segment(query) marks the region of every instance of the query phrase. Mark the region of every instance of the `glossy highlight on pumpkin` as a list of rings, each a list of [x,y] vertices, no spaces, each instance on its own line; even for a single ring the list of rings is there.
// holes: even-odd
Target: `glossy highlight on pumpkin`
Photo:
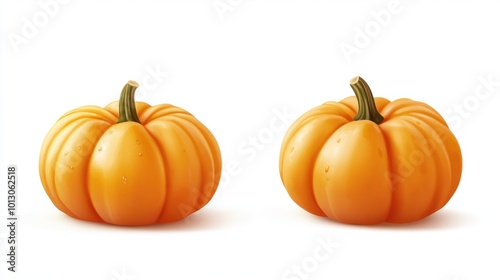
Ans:
[[[351,80],[351,85],[356,95],[344,99],[339,102],[327,102],[310,110],[297,119],[288,130],[282,143],[279,161],[280,178],[292,200],[305,210],[315,215],[324,216],[339,222],[351,224],[403,223],[416,221],[428,216],[442,208],[454,194],[459,184],[462,171],[462,157],[459,143],[440,114],[428,104],[403,98],[392,101],[383,98],[374,98],[366,82],[361,77],[356,77]]]
[[[58,120],[47,134],[42,145],[39,160],[39,173],[42,184],[47,194],[55,206],[61,211],[74,218],[96,222],[104,222],[119,225],[143,225],[178,221],[200,209],[208,203],[216,191],[221,176],[221,154],[216,140],[210,131],[190,113],[178,107],[168,104],[151,106],[145,102],[134,102],[134,93],[138,85],[135,81],[129,81],[124,87],[119,101],[113,102],[103,108],[96,106],[85,106],[69,111]]]

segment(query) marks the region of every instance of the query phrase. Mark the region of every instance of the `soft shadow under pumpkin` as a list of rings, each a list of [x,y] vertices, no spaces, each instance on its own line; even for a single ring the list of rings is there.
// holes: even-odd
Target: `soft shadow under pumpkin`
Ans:
[[[383,223],[375,225],[364,225],[344,224],[333,221],[327,218],[317,216],[316,218],[322,222],[342,226],[381,230],[446,230],[470,227],[476,223],[476,219],[470,215],[462,212],[450,210],[441,210],[423,219],[414,222],[406,223]]]

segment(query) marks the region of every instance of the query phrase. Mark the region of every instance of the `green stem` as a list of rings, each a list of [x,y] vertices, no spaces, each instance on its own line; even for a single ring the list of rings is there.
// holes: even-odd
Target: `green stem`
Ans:
[[[355,120],[369,120],[379,124],[383,122],[384,118],[378,111],[376,107],[374,98],[370,89],[368,85],[365,80],[358,76],[353,78],[350,82],[351,87],[354,91],[358,101],[358,112],[354,119]]]
[[[135,121],[133,122],[141,123],[137,115],[136,109],[135,105],[134,94],[139,85],[136,81],[129,81],[124,87],[121,93],[119,104],[119,118],[117,122],[118,123],[130,121]]]

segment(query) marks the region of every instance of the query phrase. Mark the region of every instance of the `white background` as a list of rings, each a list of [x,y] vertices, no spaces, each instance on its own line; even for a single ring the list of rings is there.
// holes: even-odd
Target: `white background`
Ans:
[[[500,103],[500,84],[496,81],[488,90],[480,80],[500,81],[499,1],[399,1],[382,23],[376,23],[374,15],[388,9],[388,1],[133,1],[71,1],[53,6],[45,23],[41,4],[49,1],[1,1],[0,103],[1,107],[1,170],[6,173],[7,164],[17,164],[19,179],[18,273],[6,272],[5,252],[6,175],[1,175],[1,279],[307,279],[383,279],[432,280],[499,279],[500,219],[498,160],[500,156],[498,114]],[[461,183],[454,197],[441,211],[419,222],[403,225],[354,226],[340,224],[308,214],[289,198],[279,178],[278,158],[281,141],[293,118],[326,101],[337,101],[353,94],[348,81],[357,74],[368,81],[375,95],[392,99],[406,97],[427,102],[445,116],[462,147],[464,167]],[[127,80],[148,81],[153,71],[160,72],[148,90],[142,90],[136,99],[153,104],[170,103],[188,110],[209,127],[218,140],[223,157],[225,177],[212,201],[187,221],[166,225],[132,228],[95,224],[72,219],[57,210],[46,196],[38,177],[38,154],[45,134],[63,113],[78,106],[93,104],[103,106],[116,99]],[[292,116],[284,120],[283,129],[274,130],[253,158],[238,151],[239,146],[248,145],[248,139],[269,132],[269,122],[283,109]],[[312,260],[322,241],[338,244],[322,261]],[[292,267],[304,265],[310,271],[305,275],[286,274]],[[340,47],[348,43],[358,52],[346,57]],[[27,22],[36,23],[35,30],[23,35]],[[235,173],[228,174],[229,162],[239,165]],[[363,42],[361,33],[367,28],[370,35]],[[228,8],[226,12],[217,11],[213,4]],[[474,95],[477,88],[481,99]]]

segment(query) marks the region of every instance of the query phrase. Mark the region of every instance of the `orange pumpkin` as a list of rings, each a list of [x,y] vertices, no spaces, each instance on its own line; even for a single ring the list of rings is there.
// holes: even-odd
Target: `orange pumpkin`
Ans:
[[[103,108],[96,106],[84,106],[68,112],[61,117],[49,131],[43,143],[39,159],[39,173],[42,184],[48,196],[57,208],[73,218],[97,222],[105,222],[118,225],[142,225],[178,221],[205,206],[215,193],[221,174],[221,157],[218,145],[213,135],[201,122],[188,112],[180,108],[167,104],[151,106],[146,103],[134,101],[134,93],[139,84],[130,80],[123,89],[120,99]]]
[[[308,111],[294,122],[286,133],[280,152],[279,167],[281,179],[290,197],[302,208],[315,215],[324,216],[339,222],[353,224],[401,223],[419,220],[441,209],[450,199],[458,187],[462,170],[462,157],[458,142],[439,113],[427,104],[404,98],[391,102],[384,98],[374,98],[366,82],[361,77],[355,77],[350,82],[356,96],[347,97],[339,102],[327,102]]]

